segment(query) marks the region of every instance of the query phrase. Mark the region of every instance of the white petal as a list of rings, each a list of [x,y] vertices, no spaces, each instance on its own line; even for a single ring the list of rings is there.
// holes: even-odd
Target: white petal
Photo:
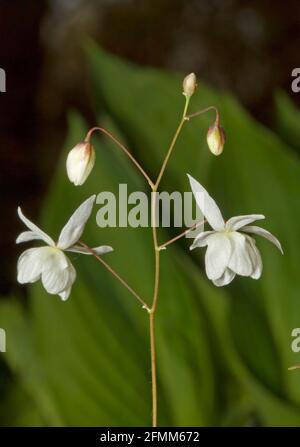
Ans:
[[[63,291],[71,286],[75,279],[74,274],[74,268],[71,263],[61,250],[55,249],[49,254],[43,266],[42,277],[42,282],[44,287],[48,293],[53,294],[57,294]]]
[[[32,231],[26,231],[21,233],[20,233],[16,240],[16,242],[17,244],[30,241],[33,240],[40,240],[41,238],[38,234]]]
[[[232,250],[230,241],[227,234],[216,233],[208,238],[208,246],[205,257],[205,262],[206,272],[209,279],[214,280],[219,279],[223,274],[228,264],[231,254]]]
[[[246,236],[240,233],[236,232],[232,232],[229,236],[232,242],[233,247],[231,257],[229,261],[228,267],[236,273],[243,276],[250,276],[253,270],[253,266],[250,258]]]
[[[218,287],[225,286],[229,284],[233,280],[236,275],[231,269],[227,268],[223,274],[219,279],[213,281],[214,285],[215,285]]]
[[[49,247],[41,247],[37,248],[32,248],[27,250],[21,254],[18,260],[17,267],[18,274],[17,278],[18,282],[22,284],[27,283],[32,283],[36,281],[40,278],[42,272],[44,260],[46,259]]]
[[[17,211],[20,218],[31,231],[40,236],[38,237],[52,247],[53,246],[56,245],[55,244],[51,237],[50,237],[45,233],[37,226],[27,218],[24,215],[20,207],[19,206]]]
[[[76,243],[80,238],[83,232],[86,223],[91,214],[96,195],[93,195],[84,202],[78,207],[62,230],[60,234],[57,246],[61,249],[65,249],[70,247]]]
[[[63,301],[66,301],[68,299],[71,292],[72,286],[76,278],[76,271],[72,264],[70,264],[69,271],[69,280],[68,285],[64,290],[59,293],[59,295]]]
[[[251,276],[251,278],[255,279],[259,279],[261,277],[263,266],[261,256],[259,251],[257,247],[256,246],[255,240],[251,237],[250,236],[246,236],[248,245],[249,245],[249,250],[248,250],[250,258],[252,263],[253,269]]]
[[[225,223],[220,210],[213,198],[212,198],[201,184],[188,174],[188,177],[190,182],[191,188],[198,206],[208,222],[213,229],[218,231],[224,229]]]
[[[68,299],[71,292],[71,288],[73,287],[70,287],[66,289],[58,294],[64,302],[65,301]]]
[[[252,215],[247,215],[237,216],[230,218],[226,223],[226,228],[233,230],[237,230],[248,224],[257,220],[265,219],[265,216],[260,214],[250,214]]]
[[[67,251],[72,252],[88,255],[89,255],[93,254],[86,248],[78,245],[73,245],[73,246],[67,249]],[[113,248],[110,246],[98,246],[100,247],[95,247],[91,249],[97,254],[100,255],[102,255],[113,251]]]
[[[243,227],[242,231],[248,232],[259,235],[265,238],[274,244],[280,251],[283,255],[283,250],[281,245],[278,239],[268,231],[260,227],[256,226],[246,226],[244,227]]]
[[[206,231],[202,232],[198,235],[197,235],[192,244],[190,247],[190,250],[192,250],[195,248],[202,247],[206,246],[208,242],[207,241],[208,237],[215,233],[215,231]]]

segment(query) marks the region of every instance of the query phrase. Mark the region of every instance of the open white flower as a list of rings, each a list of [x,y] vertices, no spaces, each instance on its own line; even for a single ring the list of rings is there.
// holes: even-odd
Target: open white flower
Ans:
[[[255,214],[232,217],[225,223],[220,210],[215,202],[201,184],[188,174],[191,187],[197,203],[201,211],[213,230],[211,231],[204,231],[197,235],[190,249],[207,246],[205,258],[205,264],[207,276],[217,286],[223,286],[228,284],[234,279],[235,275],[248,276],[255,279],[259,279],[262,272],[262,261],[260,253],[256,246],[255,240],[246,233],[250,233],[257,234],[269,240],[283,253],[281,245],[277,238],[269,232],[261,227],[248,225],[256,220],[264,219],[266,217],[260,214]]]
[[[80,205],[63,228],[61,232],[57,243],[27,218],[23,214],[20,207],[18,209],[18,214],[29,230],[21,233],[17,238],[16,243],[26,242],[33,240],[43,240],[48,245],[40,247],[28,249],[20,255],[17,266],[18,274],[18,282],[22,284],[27,283],[33,283],[41,279],[44,287],[49,294],[58,294],[62,300],[66,300],[70,296],[71,289],[76,277],[76,271],[69,259],[64,253],[64,251],[74,252],[84,254],[92,254],[86,249],[76,244],[79,240],[83,232],[86,223],[91,214],[93,205],[95,200],[95,194]],[[101,246],[92,249],[100,256],[113,250],[111,246]]]

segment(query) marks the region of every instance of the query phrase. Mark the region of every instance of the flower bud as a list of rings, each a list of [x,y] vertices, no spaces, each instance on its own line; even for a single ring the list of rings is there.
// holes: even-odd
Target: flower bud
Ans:
[[[197,79],[195,74],[193,73],[191,73],[185,77],[183,81],[183,94],[187,97],[191,97],[194,93],[196,89],[197,85]]]
[[[66,163],[66,167],[69,180],[77,186],[83,184],[89,175],[94,166],[95,160],[95,151],[92,145],[88,142],[85,141],[78,144],[69,152]]]
[[[224,129],[217,123],[219,122],[215,122],[212,126],[209,127],[207,134],[207,143],[210,150],[213,154],[217,156],[221,154],[223,151],[225,140],[225,134]]]

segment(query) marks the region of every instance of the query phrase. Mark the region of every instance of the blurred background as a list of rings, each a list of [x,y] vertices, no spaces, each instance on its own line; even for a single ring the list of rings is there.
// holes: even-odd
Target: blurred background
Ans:
[[[0,8],[0,67],[6,70],[8,92],[0,94],[1,221],[0,296],[0,326],[7,330],[8,352],[0,355],[0,413],[2,425],[142,425],[148,423],[150,403],[147,327],[139,310],[127,303],[127,296],[104,272],[94,273],[106,285],[101,288],[93,277],[90,259],[78,262],[81,281],[64,309],[55,297],[47,297],[39,285],[29,289],[17,287],[14,268],[21,248],[15,246],[16,233],[23,228],[16,218],[16,208],[20,204],[33,221],[42,221],[45,231],[57,231],[81,198],[131,178],[133,188],[142,187],[139,179],[107,141],[96,143],[113,151],[103,151],[97,173],[80,192],[65,184],[64,167],[65,151],[82,138],[87,128],[102,120],[126,141],[153,177],[180,116],[182,104],[181,76],[194,70],[200,80],[194,108],[213,104],[219,107],[228,138],[222,161],[213,160],[205,151],[205,131],[213,118],[206,117],[183,136],[163,186],[167,189],[187,188],[183,173],[191,171],[196,178],[204,179],[229,214],[261,212],[268,216],[266,227],[278,235],[287,249],[284,261],[270,246],[262,244],[267,269],[260,283],[243,278],[222,291],[213,289],[202,274],[202,255],[187,255],[185,241],[167,255],[176,259],[164,261],[163,274],[178,278],[171,286],[167,281],[162,284],[161,320],[158,331],[161,425],[300,425],[300,377],[286,369],[299,360],[290,348],[292,328],[300,326],[299,270],[297,252],[299,241],[299,160],[300,138],[299,111],[300,95],[291,91],[291,71],[299,65],[300,31],[300,3],[294,0],[287,5],[280,1],[196,0],[39,0],[1,0]],[[140,271],[129,265],[126,250],[133,250],[124,239],[124,233],[107,231],[102,234],[122,249],[118,259],[110,258],[138,286],[151,293],[152,263],[149,236],[140,231],[135,242]],[[89,236],[99,240],[100,232],[91,228]],[[88,285],[100,287],[98,300]],[[128,229],[130,242],[136,237]]]

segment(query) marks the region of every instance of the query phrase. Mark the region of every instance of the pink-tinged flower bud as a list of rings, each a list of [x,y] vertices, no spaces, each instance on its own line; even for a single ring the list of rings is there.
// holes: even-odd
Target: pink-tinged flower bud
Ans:
[[[225,140],[225,133],[223,128],[216,122],[211,126],[209,128],[207,134],[207,143],[210,150],[213,154],[217,156],[221,154],[223,151]]]
[[[185,77],[183,81],[183,94],[187,97],[191,97],[194,93],[196,89],[197,85],[197,79],[195,74],[193,73],[191,73]]]
[[[77,186],[83,184],[89,175],[92,170],[95,163],[95,151],[92,145],[88,142],[85,141],[78,144],[69,152],[66,163],[66,167],[69,180]]]

